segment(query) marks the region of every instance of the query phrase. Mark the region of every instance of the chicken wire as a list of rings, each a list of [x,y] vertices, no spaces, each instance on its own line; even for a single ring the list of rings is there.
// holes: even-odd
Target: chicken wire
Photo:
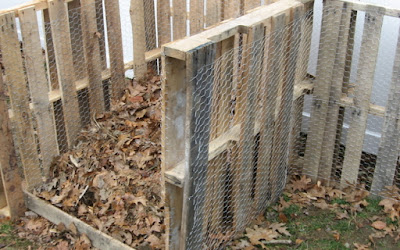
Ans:
[[[192,80],[191,129],[186,139],[191,150],[186,153],[191,190],[185,199],[193,206],[193,214],[188,217],[189,222],[186,244],[187,249],[207,248],[212,249],[223,248],[232,238],[240,234],[256,217],[277,200],[291,176],[306,175],[330,185],[346,189],[352,187],[368,190],[374,195],[398,199],[399,175],[398,150],[399,130],[397,121],[399,116],[398,85],[400,50],[398,43],[398,25],[396,32],[381,32],[384,23],[397,18],[384,16],[382,9],[374,8],[367,12],[351,10],[351,6],[339,1],[329,1],[324,5],[322,23],[315,22],[312,27],[313,11],[306,13],[300,18],[254,42],[247,43],[247,35],[239,35],[239,46],[219,56],[213,63],[203,66]],[[319,47],[309,47],[310,40],[318,25],[322,26],[320,34]],[[314,75],[308,74],[310,54],[318,57],[317,70]]]

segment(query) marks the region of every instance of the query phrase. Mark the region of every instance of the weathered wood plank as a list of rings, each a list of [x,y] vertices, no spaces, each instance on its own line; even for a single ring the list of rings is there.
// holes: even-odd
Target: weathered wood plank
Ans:
[[[0,209],[8,205],[8,209],[10,213],[11,218],[15,219],[24,214],[25,208],[21,183],[21,177],[19,174],[17,160],[11,128],[11,123],[9,119],[8,111],[7,98],[2,74],[0,74],[0,150],[0,166],[1,176],[0,187],[1,203]]]
[[[112,94],[113,100],[118,100],[122,96],[125,86],[125,75],[123,55],[122,42],[121,26],[119,5],[112,0],[104,0],[104,4],[106,15],[107,28],[110,63]]]
[[[162,45],[171,41],[171,28],[170,15],[171,17],[170,8],[170,4],[169,0],[157,0],[157,21],[158,25],[157,26],[158,30],[159,48]]]
[[[379,13],[374,10],[366,13],[358,69],[357,74],[357,83],[354,94],[354,108],[352,109],[350,125],[346,142],[346,148],[341,179],[341,187],[345,187],[349,184],[356,184],[357,180],[364,139],[368,116],[368,110],[370,103],[371,92],[374,81],[375,68],[378,55],[379,43],[383,19],[382,11]]]
[[[192,35],[198,33],[202,31],[204,27],[204,0],[191,0],[190,3],[190,10],[189,14],[190,26],[190,35]]]
[[[400,14],[400,9],[398,8],[392,8],[382,5],[374,3],[374,4],[362,2],[354,0],[340,0],[340,1],[351,4],[353,10],[360,11],[378,11],[383,14],[381,15],[392,16],[398,18]]]
[[[0,45],[2,53],[2,61],[6,77],[6,82],[12,110],[14,115],[13,119],[15,122],[16,128],[16,136],[18,140],[19,151],[26,181],[29,189],[33,188],[42,183],[41,172],[37,147],[34,137],[34,133],[31,113],[29,105],[29,95],[25,77],[22,57],[20,49],[20,43],[18,39],[14,13],[0,15],[0,24],[2,27],[0,31]]]
[[[222,16],[221,9],[222,5],[222,1],[218,0],[207,0],[206,13],[205,20],[204,20],[206,27],[212,26],[213,25],[221,21]]]
[[[144,14],[145,33],[146,45],[146,51],[149,51],[154,49],[157,48],[156,43],[156,28],[155,21],[156,23],[155,5],[155,1],[149,1],[143,0]]]
[[[240,1],[223,0],[221,3],[222,5],[222,20],[225,20],[238,17],[240,14]]]
[[[162,147],[162,175],[165,180],[165,172],[171,169],[185,158],[185,133],[186,93],[186,82],[185,61],[178,60],[173,58],[162,56],[162,68],[164,77],[162,83],[163,94],[162,103],[161,141]],[[182,215],[181,211],[183,203],[183,189],[174,188],[165,183],[168,192],[164,193],[166,204],[166,224],[169,231],[166,245],[171,249],[179,249],[181,237],[181,231]]]
[[[243,72],[243,76],[240,94],[238,101],[242,109],[236,114],[241,124],[240,139],[238,146],[237,159],[237,166],[234,170],[235,179],[233,184],[236,190],[233,194],[234,212],[234,228],[235,232],[243,231],[250,221],[249,217],[252,211],[253,207],[248,203],[252,201],[253,181],[253,158],[255,146],[254,131],[257,100],[256,95],[257,85],[259,81],[261,66],[260,60],[261,60],[263,40],[265,28],[263,24],[259,24],[250,29],[246,45],[244,49],[244,64],[248,66],[247,72]]]
[[[186,36],[186,1],[178,0],[172,0],[172,7],[173,27],[173,39],[174,41],[182,38]]]
[[[383,191],[386,186],[391,186],[393,185],[397,164],[399,148],[400,128],[400,50],[400,38],[397,43],[397,47],[395,61],[393,68],[392,79],[386,110],[384,125],[382,131],[382,136],[378,152],[371,189],[371,194],[378,195]]]
[[[130,13],[132,25],[133,42],[133,46],[134,68],[135,78],[139,79],[143,79],[146,73],[147,69],[147,65],[145,61],[146,41],[145,24],[144,9],[143,0],[131,0],[131,6]]]
[[[245,13],[251,10],[260,6],[261,5],[261,1],[259,0],[244,0],[244,4],[243,2],[244,7],[244,11]]]
[[[69,31],[69,26],[67,13],[67,9],[63,0],[51,0],[49,3],[49,11],[50,21],[57,20],[57,22],[52,22],[51,25],[54,48],[56,60],[58,76],[62,98],[63,108],[65,127],[67,135],[67,142],[69,147],[71,148],[80,130],[80,120],[77,94],[74,87],[75,80],[75,73],[73,63],[72,49]]]
[[[320,44],[317,68],[316,84],[314,88],[312,109],[310,123],[310,129],[308,133],[304,161],[304,174],[309,175],[314,182],[317,179],[320,160],[324,133],[325,123],[328,110],[328,105],[330,93],[330,86],[332,78],[336,54],[336,49],[332,49],[332,45],[337,46],[340,27],[341,11],[343,3],[334,1],[324,1],[323,18],[322,22]]]
[[[105,43],[105,27],[104,14],[103,1],[101,0],[95,0],[96,16],[97,28],[99,35],[99,46],[101,55],[102,69],[104,71],[107,67],[106,48]]]
[[[67,3],[68,9],[69,26],[71,42],[73,59],[76,80],[84,78],[88,75],[87,68],[85,64],[84,56],[82,31],[81,18],[81,0],[72,0],[71,2]]]
[[[185,240],[181,240],[181,245],[182,249],[186,249],[186,244],[192,248],[197,249],[201,248],[204,235],[202,233],[204,213],[205,187],[207,173],[208,159],[208,150],[210,127],[211,99],[214,81],[213,64],[215,59],[216,45],[213,43],[209,43],[187,54],[186,66],[187,70],[187,97],[186,118],[186,161],[187,167],[185,175],[189,179],[194,181],[185,182],[182,227],[182,235]]]
[[[128,246],[108,235],[96,229],[89,225],[46,202],[26,191],[25,190],[24,195],[27,206],[30,210],[47,219],[53,223],[57,225],[61,223],[68,227],[69,225],[73,224],[76,228],[80,234],[86,234],[89,239],[91,240],[91,244],[95,247],[101,249],[112,249],[131,250],[132,248]]]
[[[322,180],[327,185],[329,185],[333,163],[337,137],[339,117],[340,113],[339,114],[340,108],[339,101],[342,95],[343,82],[345,71],[347,50],[351,20],[351,12],[352,14],[351,6],[344,4],[342,9],[339,34],[336,51],[335,63],[334,65],[331,83],[330,93],[330,97],[328,105],[328,109],[326,117],[325,128],[323,139],[323,150],[321,150],[321,156],[318,174],[318,179]]]
[[[83,38],[83,48],[85,56],[86,62],[85,66],[87,70],[88,74],[89,96],[89,101],[90,111],[91,115],[104,113],[105,109],[105,104],[102,81],[101,75],[102,69],[102,62],[100,50],[100,44],[97,27],[96,16],[96,5],[94,0],[81,0],[81,6],[82,4],[81,13],[82,36]]]
[[[50,80],[50,84],[49,89],[51,90],[55,90],[59,89],[58,75],[57,70],[55,54],[51,28],[50,21],[49,11],[50,10],[46,9],[42,11],[42,12],[45,37],[46,51],[46,63],[48,78]]]
[[[31,95],[31,100],[33,104],[33,112],[34,112],[37,125],[37,130],[40,148],[43,171],[44,175],[47,177],[49,173],[49,169],[54,157],[58,154],[58,147],[56,135],[53,110],[48,95],[43,94],[48,92],[48,81],[47,81],[45,69],[42,64],[37,62],[37,60],[43,59],[43,54],[40,39],[36,11],[33,7],[29,7],[18,12],[20,21],[26,70],[29,87]]]

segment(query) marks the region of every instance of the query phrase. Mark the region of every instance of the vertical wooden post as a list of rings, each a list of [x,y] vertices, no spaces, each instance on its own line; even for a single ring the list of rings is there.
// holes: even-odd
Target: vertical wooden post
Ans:
[[[174,41],[182,38],[186,36],[186,1],[178,0],[172,0],[173,2],[172,6],[173,26],[173,39]]]
[[[204,236],[202,232],[203,226],[203,219],[205,215],[203,210],[205,197],[205,191],[208,161],[208,150],[210,127],[211,99],[214,80],[213,63],[215,59],[216,45],[213,43],[208,43],[187,55],[187,97],[186,118],[186,150],[185,155],[187,167],[185,169],[185,179],[191,181],[186,181],[184,185],[184,204],[183,209],[182,232],[183,239],[181,243],[181,248],[185,249],[190,246],[190,248],[197,249],[202,248],[203,238]],[[207,75],[203,74],[207,71]]]
[[[170,15],[171,17],[170,9],[170,5],[169,0],[157,0],[157,24],[159,43],[159,48],[160,46],[171,41],[171,28]]]
[[[44,175],[48,178],[49,169],[54,157],[58,154],[58,147],[55,128],[54,117],[52,106],[49,101],[48,92],[48,82],[46,78],[46,74],[45,69],[40,61],[43,57],[36,12],[35,7],[28,7],[18,11],[21,28],[26,71],[33,105],[33,110],[37,124],[37,128]]]
[[[112,92],[112,96],[115,101],[119,99],[123,94],[125,86],[125,75],[123,55],[122,40],[121,28],[120,15],[119,5],[113,0],[104,0],[105,9],[106,15],[107,26],[108,40],[110,63],[111,78]]]
[[[62,92],[62,98],[64,118],[65,125],[67,136],[67,141],[69,146],[71,148],[80,130],[80,121],[78,101],[77,96],[75,82],[75,73],[73,63],[72,49],[71,44],[68,19],[67,13],[67,9],[63,0],[51,0],[49,3],[49,8],[50,20],[52,21],[51,26],[53,38],[56,61],[57,65],[58,77],[60,84],[60,88]]]
[[[330,86],[332,78],[336,54],[336,49],[332,49],[332,46],[337,46],[340,27],[341,13],[343,3],[334,1],[325,1],[323,11],[323,20],[322,20],[320,44],[317,68],[317,73],[314,90],[313,103],[309,128],[304,159],[304,174],[309,175],[313,181],[317,180],[322,147],[323,147],[323,140],[326,117],[328,110],[328,105],[330,93]]]
[[[222,0],[221,4],[223,7],[223,13],[222,17],[224,21],[225,20],[232,18],[235,18],[239,16],[240,14],[240,1],[224,0]]]
[[[18,144],[26,182],[29,190],[35,187],[42,183],[42,178],[37,147],[34,136],[31,112],[29,106],[30,100],[25,77],[22,57],[20,49],[20,44],[18,39],[14,13],[0,15],[0,23],[1,27],[0,34],[0,44],[2,55],[2,61],[7,79],[6,84],[7,84],[10,101],[14,116],[13,118],[16,125],[16,135],[18,138]]]
[[[77,80],[85,78],[88,74],[84,58],[82,31],[81,22],[81,4],[80,0],[74,0],[67,3],[68,9],[69,26],[73,58],[75,74],[76,75],[75,79]]]
[[[260,6],[261,4],[261,0],[244,0],[244,13],[248,12],[250,10]]]
[[[133,37],[134,68],[135,78],[139,79],[143,79],[146,73],[147,69],[147,65],[145,61],[146,43],[145,23],[144,10],[143,0],[131,0],[131,6],[130,13],[132,25],[133,33],[132,31]]]
[[[338,119],[340,107],[339,103],[342,96],[342,88],[345,69],[347,48],[349,35],[349,31],[352,11],[350,6],[346,3],[344,3],[341,16],[339,35],[338,39],[334,66],[331,83],[330,96],[327,113],[323,141],[323,150],[321,150],[321,156],[318,175],[318,179],[323,180],[328,186],[331,175],[334,154],[337,136],[337,132]]]
[[[190,18],[190,35],[193,35],[198,33],[202,31],[204,27],[204,0],[191,0],[190,3],[190,10],[189,14]]]
[[[153,1],[149,1],[143,0],[144,13],[144,17],[146,45],[146,51],[152,50],[156,48],[156,23],[155,25],[156,20],[155,7],[155,2]]]
[[[21,183],[21,177],[19,174],[16,154],[11,129],[11,124],[9,118],[8,108],[3,79],[3,74],[0,73],[0,149],[0,164],[1,178],[0,195],[6,195],[1,197],[2,201],[0,208],[8,205],[9,212],[12,219],[16,219],[20,216],[23,216],[25,209],[23,194]]]
[[[390,89],[388,101],[387,101],[384,125],[382,131],[382,137],[380,142],[374,174],[371,189],[371,194],[378,195],[383,191],[386,186],[392,186],[393,184],[397,165],[400,137],[400,101],[400,39],[398,39],[394,67],[393,65],[392,81]]]
[[[99,45],[100,49],[102,66],[102,70],[105,70],[107,67],[106,49],[105,42],[105,29],[104,14],[103,1],[101,0],[95,0],[96,18],[97,25],[97,29],[99,33]]]
[[[105,104],[102,81],[101,76],[102,69],[100,47],[99,39],[96,20],[96,6],[94,0],[81,0],[81,23],[82,27],[83,47],[84,52],[86,61],[86,68],[88,73],[89,87],[89,102],[90,110],[91,114],[102,114],[105,110]]]
[[[346,142],[345,159],[344,157],[343,169],[341,177],[341,187],[343,188],[350,184],[356,184],[357,180],[363,146],[366,127],[367,123],[370,100],[372,88],[374,81],[375,70],[378,54],[379,44],[383,19],[383,14],[378,12],[375,9],[370,12],[367,11],[365,15],[365,20],[357,76],[358,85],[357,83],[354,94],[354,108],[352,108],[350,125]]]
[[[162,135],[161,139],[162,149],[162,173],[164,177],[165,171],[169,170],[185,158],[185,136],[184,132],[185,126],[186,100],[186,69],[185,61],[178,60],[170,57],[162,56],[162,68],[164,77],[162,83],[163,94],[162,103]],[[168,183],[165,182],[165,193],[166,215],[167,235],[170,235],[167,239],[166,246],[170,249],[179,249],[181,238],[182,210],[183,202],[183,189]],[[167,135],[175,135],[170,137]]]

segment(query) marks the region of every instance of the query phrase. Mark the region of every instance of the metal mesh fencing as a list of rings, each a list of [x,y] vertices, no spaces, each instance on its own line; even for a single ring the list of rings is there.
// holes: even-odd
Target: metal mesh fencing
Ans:
[[[253,39],[252,32],[236,36],[238,47],[221,53],[221,44],[211,48],[199,59],[205,66],[195,70],[195,77],[191,80],[188,103],[190,108],[186,131],[187,140],[186,165],[188,175],[184,201],[190,204],[188,210],[183,212],[187,221],[186,247],[190,249],[206,248],[211,249],[223,248],[231,239],[241,233],[269,205],[277,200],[290,177],[300,175],[306,175],[317,181],[346,190],[350,188],[362,188],[377,196],[399,199],[399,138],[398,119],[400,106],[398,84],[400,64],[399,25],[397,18],[385,16],[385,9],[372,7],[367,11],[357,11],[352,5],[338,1],[330,1],[325,3],[322,13],[322,21],[312,24],[313,12],[306,13],[299,19],[288,23],[275,16],[271,25],[265,28],[262,39]],[[318,57],[315,75],[308,74],[309,55]],[[319,25],[321,29],[316,45],[310,48],[312,38]],[[388,32],[388,23],[392,31]],[[208,58],[217,58],[210,62]]]

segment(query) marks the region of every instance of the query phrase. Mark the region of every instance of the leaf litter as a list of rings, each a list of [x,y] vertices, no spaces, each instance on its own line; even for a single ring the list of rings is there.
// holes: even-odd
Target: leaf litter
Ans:
[[[154,249],[164,248],[165,237],[164,210],[162,203],[161,170],[160,156],[161,152],[160,140],[161,106],[161,90],[160,77],[149,75],[146,81],[131,81],[120,101],[112,106],[111,111],[92,117],[92,124],[81,132],[76,144],[73,149],[56,158],[50,172],[50,176],[44,185],[34,191],[36,195],[96,228],[133,247],[150,247]],[[79,245],[85,246],[90,244],[89,239],[80,237]],[[76,229],[68,228],[69,232],[75,233]]]

